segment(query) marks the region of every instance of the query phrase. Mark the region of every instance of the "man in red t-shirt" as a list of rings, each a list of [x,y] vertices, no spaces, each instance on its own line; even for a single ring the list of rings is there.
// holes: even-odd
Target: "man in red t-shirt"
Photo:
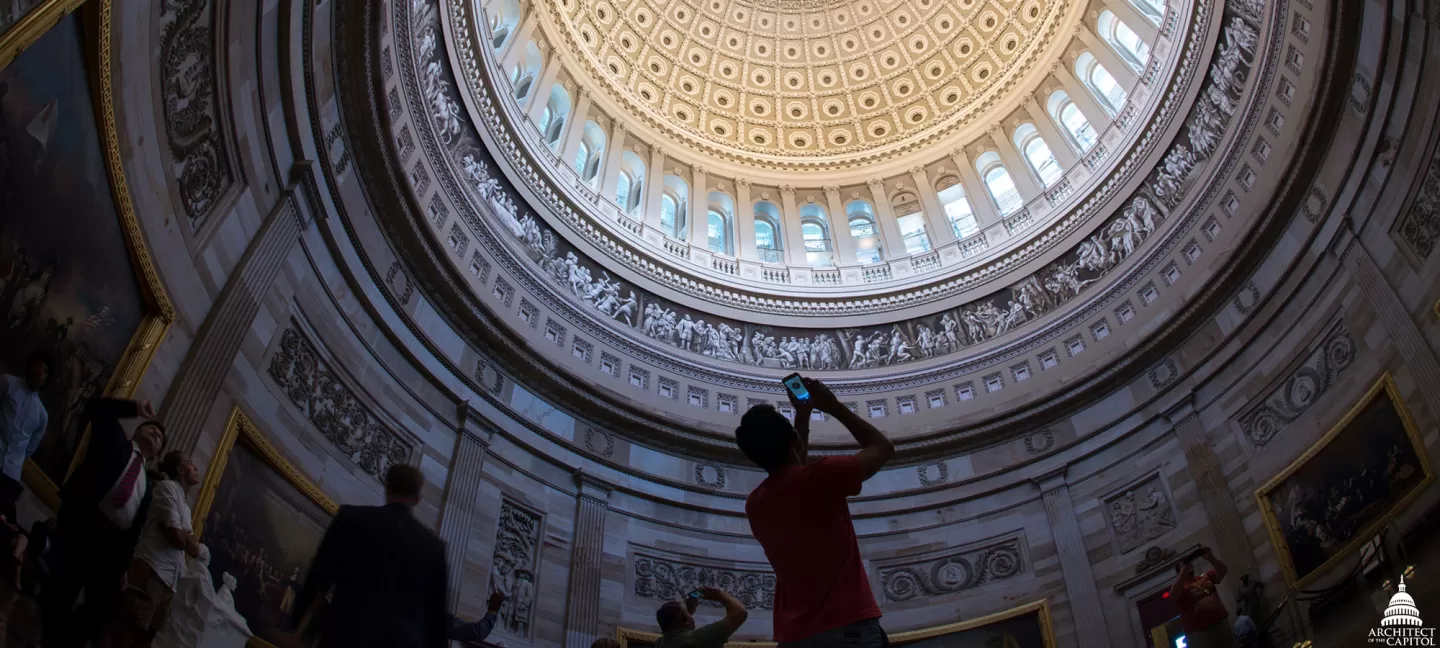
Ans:
[[[748,410],[736,431],[737,443],[746,456],[770,474],[748,497],[745,509],[753,531],[776,573],[777,582],[774,609],[774,636],[783,648],[884,648],[889,642],[879,623],[880,613],[863,566],[846,498],[860,494],[862,482],[874,475],[894,453],[894,445],[872,425],[842,405],[827,386],[815,379],[802,379],[811,397],[805,400],[790,397],[796,413],[794,425],[770,405],[759,405]],[[856,455],[808,460],[809,421],[814,408],[833,417],[849,430],[862,449]]]
[[[1207,546],[1199,552],[1213,568],[1196,576],[1192,555],[1184,559],[1176,565],[1178,576],[1171,588],[1171,594],[1180,609],[1181,624],[1186,636],[1186,643],[1189,648],[1233,648],[1235,644],[1233,631],[1227,621],[1228,613],[1216,588],[1227,572],[1227,568],[1212,552]]]

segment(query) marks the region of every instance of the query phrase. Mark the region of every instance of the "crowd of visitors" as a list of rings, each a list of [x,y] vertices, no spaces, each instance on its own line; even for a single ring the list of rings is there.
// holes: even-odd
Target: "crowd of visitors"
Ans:
[[[165,432],[149,403],[99,398],[89,406],[90,442],[83,459],[61,489],[65,505],[58,517],[37,523],[26,533],[15,524],[15,501],[21,491],[19,470],[36,446],[47,415],[34,394],[46,381],[46,358],[36,357],[23,377],[3,376],[0,407],[0,541],[11,549],[0,561],[0,648],[4,648],[7,621],[18,597],[38,594],[43,646],[64,648],[94,645],[117,648],[147,647],[163,626],[187,559],[209,553],[192,529],[187,493],[201,482],[200,469],[180,450],[164,454],[153,474],[144,468],[164,450]],[[846,408],[823,382],[803,377],[804,390],[791,390],[792,420],[770,405],[757,405],[744,414],[734,436],[741,452],[768,474],[746,499],[745,510],[752,530],[775,572],[774,637],[782,648],[885,648],[889,644],[863,563],[847,502],[894,454],[894,445],[868,421]],[[302,585],[297,572],[288,579],[285,611],[295,644],[326,648],[443,648],[451,641],[481,642],[492,632],[506,595],[492,593],[483,619],[468,622],[448,612],[445,544],[413,514],[425,482],[417,467],[394,464],[385,475],[385,504],[378,506],[342,506],[326,531]],[[1171,590],[1190,647],[1245,646],[1259,596],[1258,584],[1243,583],[1237,620],[1233,625],[1215,587],[1227,576],[1225,564],[1207,549],[1180,560]],[[682,600],[664,603],[655,614],[661,632],[655,648],[721,648],[748,618],[744,605],[724,591],[698,582]],[[860,448],[851,456],[809,457],[810,420],[817,409],[845,426]],[[694,615],[701,600],[719,603],[723,618],[697,628]],[[141,419],[132,435],[126,435],[121,419]],[[591,648],[619,648],[614,639],[600,639]],[[1203,557],[1211,567],[1197,574],[1194,559]]]

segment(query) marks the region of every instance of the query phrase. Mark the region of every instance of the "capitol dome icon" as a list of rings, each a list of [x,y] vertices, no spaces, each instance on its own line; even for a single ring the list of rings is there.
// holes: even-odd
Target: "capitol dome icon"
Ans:
[[[1413,598],[1406,592],[1406,587],[1402,575],[1398,586],[1398,590],[1392,597],[1381,622],[1381,627],[1412,626],[1422,626],[1423,622],[1420,617]]]

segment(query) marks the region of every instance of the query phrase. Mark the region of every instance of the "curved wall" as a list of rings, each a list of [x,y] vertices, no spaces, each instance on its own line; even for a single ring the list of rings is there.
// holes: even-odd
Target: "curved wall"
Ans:
[[[387,2],[186,0],[152,12],[115,2],[112,25],[116,117],[123,167],[150,251],[178,314],[136,393],[157,402],[175,443],[204,465],[214,456],[230,413],[238,407],[296,468],[339,504],[378,502],[383,461],[416,462],[429,479],[418,514],[450,543],[455,605],[463,616],[482,611],[498,536],[529,520],[538,525],[530,570],[536,580],[530,616],[496,635],[510,646],[583,646],[617,626],[650,630],[669,568],[691,566],[733,574],[757,604],[740,637],[768,638],[764,555],[748,534],[742,498],[762,478],[712,432],[738,422],[709,402],[685,419],[653,389],[625,391],[627,403],[579,401],[553,383],[623,385],[642,360],[583,337],[557,312],[536,306],[505,267],[491,267],[468,313],[455,310],[445,292],[465,283],[464,267],[419,259],[394,224],[429,222],[416,185],[438,174],[423,155],[403,167],[408,108],[394,98],[401,82],[390,20],[450,6],[413,0],[406,12]],[[1433,26],[1399,2],[1273,3],[1268,20],[1282,52],[1253,93],[1260,122],[1239,150],[1250,176],[1233,170],[1199,211],[1225,228],[1243,218],[1272,223],[1270,242],[1242,260],[1202,239],[1202,262],[1252,269],[1234,292],[1215,296],[1205,283],[1178,285],[1150,307],[1188,314],[1152,325],[1169,335],[1166,349],[1143,349],[1143,333],[1116,323],[1104,341],[1086,335],[1074,380],[1100,385],[1062,408],[982,390],[963,408],[903,415],[889,408],[880,428],[896,433],[1015,415],[1025,422],[968,445],[938,444],[880,473],[852,503],[863,552],[891,631],[934,626],[1048,598],[1060,646],[1145,646],[1134,602],[1168,586],[1167,568],[1136,572],[1149,548],[1180,551],[1201,542],[1215,547],[1236,572],[1259,576],[1277,603],[1289,589],[1252,493],[1303,453],[1384,374],[1392,374],[1433,458],[1436,454],[1440,385],[1436,224],[1436,99],[1421,90],[1440,77],[1432,59]],[[195,97],[168,70],[189,60],[214,79],[214,99],[198,102],[214,129],[200,134],[214,154],[216,199],[202,205],[181,188],[196,147],[175,140],[156,104]],[[213,27],[214,43],[176,52],[165,35],[172,24]],[[1396,528],[1409,529],[1438,499],[1433,486],[1397,516]],[[694,447],[638,431],[656,419],[703,442]],[[1308,636],[1313,629],[1298,603],[1281,620],[1288,637]],[[1122,512],[1133,496],[1163,513],[1140,520]],[[523,367],[518,348],[539,349],[550,365]],[[1322,574],[1316,586],[1343,579],[1347,563]],[[524,302],[536,311],[526,327],[514,324]],[[818,432],[839,444],[843,434],[827,422]],[[428,230],[411,227],[415,240],[445,241]],[[598,370],[606,355],[618,364],[615,377]]]

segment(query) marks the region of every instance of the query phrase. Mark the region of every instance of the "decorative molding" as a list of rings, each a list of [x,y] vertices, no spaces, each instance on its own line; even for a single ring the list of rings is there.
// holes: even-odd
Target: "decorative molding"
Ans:
[[[328,361],[293,321],[282,335],[279,350],[270,359],[267,373],[322,435],[370,476],[382,481],[390,465],[406,463],[413,454],[415,443],[397,433],[381,422],[348,384],[330,366]]]
[[[1314,404],[1333,384],[1339,374],[1353,363],[1356,351],[1356,346],[1342,320],[1338,320],[1330,328],[1316,347],[1312,349],[1283,382],[1272,389],[1251,409],[1239,417],[1239,425],[1246,436],[1256,447],[1263,447]]]
[[[697,586],[708,586],[723,590],[736,598],[748,609],[770,610],[774,608],[776,578],[773,571],[761,568],[749,569],[702,564],[687,557],[662,557],[637,552],[632,557],[632,592],[636,597],[665,601],[677,600]],[[702,605],[717,605],[709,601],[701,601]]]
[[[1178,527],[1178,517],[1171,494],[1161,475],[1157,472],[1127,485],[1113,493],[1102,498],[1102,508],[1113,538],[1118,554],[1128,553]]]
[[[885,602],[902,602],[921,597],[950,594],[979,587],[985,584],[1018,576],[1027,570],[1027,558],[1024,550],[1023,535],[1018,532],[1006,537],[988,540],[938,555],[930,554],[917,558],[909,558],[904,562],[876,565]]]
[[[1053,432],[1047,428],[1027,435],[1023,440],[1023,444],[1027,453],[1032,454],[1041,454],[1050,450],[1055,445],[1055,438]]]
[[[489,581],[488,592],[502,592],[506,598],[498,613],[495,628],[503,633],[524,638],[530,637],[538,584],[538,568],[544,528],[544,518],[542,514],[522,506],[502,496]]]
[[[694,480],[697,485],[718,489],[724,489],[727,482],[727,478],[725,470],[721,465],[708,462],[697,462],[694,467],[693,476]]]
[[[1144,551],[1142,561],[1137,564],[1133,572],[1137,575],[1142,574],[1152,569],[1165,564],[1173,560],[1178,554],[1172,549],[1166,549],[1156,546],[1151,546]]]
[[[926,487],[945,483],[949,481],[949,470],[946,461],[939,461],[933,463],[917,466],[917,472],[921,486]]]
[[[1237,311],[1242,315],[1248,315],[1251,311],[1258,303],[1261,297],[1260,291],[1252,279],[1244,284],[1232,299],[1232,302]]]
[[[607,432],[599,430],[587,426],[584,438],[584,444],[587,450],[603,458],[611,458],[614,448],[614,439],[612,435]]]
[[[1440,148],[1437,148],[1420,180],[1416,195],[1408,208],[1398,220],[1392,230],[1392,234],[1402,246],[1417,259],[1423,261],[1431,254],[1440,235]]]
[[[1174,381],[1179,375],[1179,368],[1176,362],[1171,358],[1167,357],[1148,372],[1149,381],[1152,388],[1159,389],[1166,387]]]
[[[219,93],[221,68],[215,57],[217,49],[212,25],[214,0],[163,0],[161,7],[160,77],[165,126],[171,158],[171,170],[175,175],[183,208],[192,230],[197,229],[234,182],[235,176],[225,142],[220,130],[226,120],[220,109]]]

